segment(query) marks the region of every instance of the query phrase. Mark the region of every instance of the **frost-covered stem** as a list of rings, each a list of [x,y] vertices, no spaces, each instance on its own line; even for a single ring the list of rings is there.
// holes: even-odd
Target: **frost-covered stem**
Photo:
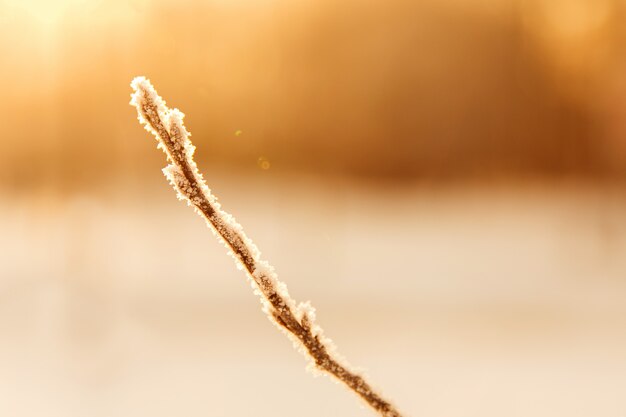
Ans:
[[[260,295],[264,310],[270,319],[292,339],[307,354],[313,367],[332,375],[356,393],[383,417],[402,417],[392,404],[381,397],[364,379],[361,375],[350,369],[343,359],[336,353],[330,340],[324,337],[321,328],[315,324],[315,311],[308,302],[297,305],[289,295],[284,283],[279,281],[271,266],[260,258],[260,252],[232,216],[222,210],[219,204],[208,188],[193,159],[194,148],[189,139],[190,134],[186,130],[183,124],[183,114],[176,109],[168,109],[162,99],[148,80],[143,77],[136,77],[131,84],[133,90],[131,104],[137,108],[139,120],[149,132],[154,134],[159,143],[158,147],[165,152],[170,163],[163,171],[178,193],[179,199],[185,200],[203,217],[214,232],[230,250],[231,254],[245,270],[256,292]]]

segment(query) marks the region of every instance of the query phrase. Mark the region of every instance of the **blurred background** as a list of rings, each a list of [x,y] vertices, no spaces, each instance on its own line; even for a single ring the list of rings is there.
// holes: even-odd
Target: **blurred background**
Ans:
[[[159,170],[166,164],[154,141],[137,123],[135,110],[128,105],[132,77],[147,75],[170,106],[185,111],[202,172],[225,208],[237,217],[298,300],[310,299],[317,308],[319,322],[349,360],[363,369],[408,416],[626,417],[626,0],[429,0],[345,1],[315,0],[0,0],[0,144],[0,416],[373,416],[341,386],[305,373],[303,359],[265,318],[246,281],[198,216],[177,200]]]

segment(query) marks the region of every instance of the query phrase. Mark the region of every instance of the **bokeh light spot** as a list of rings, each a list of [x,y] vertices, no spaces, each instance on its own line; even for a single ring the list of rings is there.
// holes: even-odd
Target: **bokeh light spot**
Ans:
[[[257,161],[257,165],[263,170],[266,170],[270,169],[271,165],[269,160],[266,158],[262,156],[260,156]]]

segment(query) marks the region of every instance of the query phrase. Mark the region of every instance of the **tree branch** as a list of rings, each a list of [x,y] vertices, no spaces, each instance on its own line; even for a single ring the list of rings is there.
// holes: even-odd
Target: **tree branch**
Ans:
[[[287,334],[309,359],[312,366],[335,377],[357,394],[383,417],[402,417],[391,403],[384,399],[358,374],[353,370],[340,358],[331,342],[323,336],[321,328],[315,324],[315,311],[308,302],[297,305],[290,296],[284,283],[279,281],[272,267],[265,261],[261,260],[259,251],[252,241],[246,236],[242,228],[229,213],[224,212],[206,184],[193,159],[194,147],[189,139],[190,133],[184,128],[183,119],[184,115],[176,109],[168,109],[162,99],[148,80],[143,77],[136,77],[131,84],[133,90],[131,104],[137,108],[139,122],[155,136],[159,143],[158,147],[166,153],[169,165],[162,170],[178,193],[178,198],[187,201],[206,221],[215,234],[227,247],[230,253],[247,274],[256,293],[260,295],[264,310],[272,322]]]

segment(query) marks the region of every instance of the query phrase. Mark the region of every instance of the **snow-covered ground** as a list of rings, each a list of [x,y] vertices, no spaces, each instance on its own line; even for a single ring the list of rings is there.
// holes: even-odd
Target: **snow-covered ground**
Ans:
[[[289,182],[237,177],[229,181],[209,180],[225,209],[235,215],[298,300],[310,299],[318,311],[318,321],[352,364],[360,366],[408,416],[451,417],[555,417],[626,417],[626,188],[567,183],[392,187],[366,187],[340,182],[330,185],[297,178]],[[62,197],[45,191],[19,197],[0,194],[0,416],[142,416],[372,416],[352,394],[328,380],[305,373],[305,361],[263,315],[247,281],[203,223],[163,182],[155,185],[128,183],[90,193]]]

